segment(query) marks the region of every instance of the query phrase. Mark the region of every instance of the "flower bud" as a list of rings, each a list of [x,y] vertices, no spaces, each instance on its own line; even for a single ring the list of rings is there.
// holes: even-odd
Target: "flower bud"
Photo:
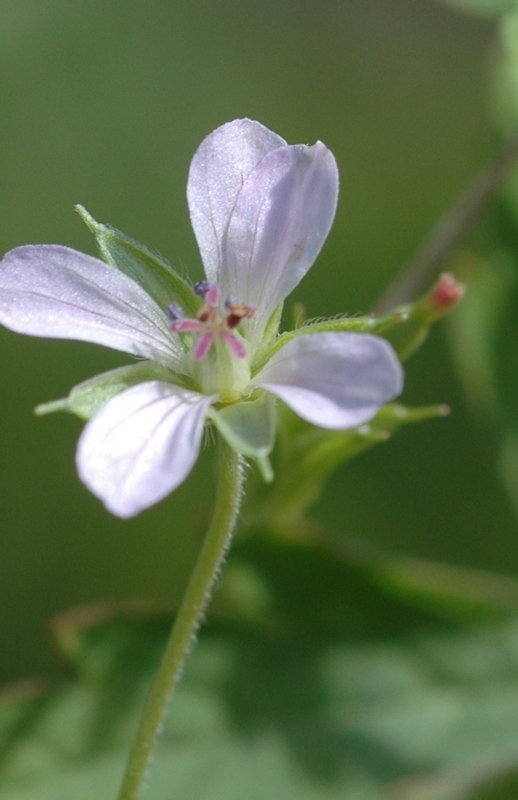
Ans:
[[[419,348],[427,336],[431,325],[445,316],[457,306],[465,293],[465,286],[457,281],[451,274],[444,273],[439,278],[430,291],[414,302],[400,307],[394,313],[401,315],[402,323],[386,334],[386,338],[391,342],[401,360],[406,359]]]

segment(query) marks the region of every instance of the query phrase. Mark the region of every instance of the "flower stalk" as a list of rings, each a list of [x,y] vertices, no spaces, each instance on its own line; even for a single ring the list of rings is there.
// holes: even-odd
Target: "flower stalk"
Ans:
[[[157,673],[146,700],[129,758],[118,800],[141,800],[144,793],[148,770],[153,757],[153,752],[164,723],[173,691],[181,676],[185,662],[209,601],[214,584],[230,544],[242,500],[244,471],[242,457],[220,438],[219,484],[214,515],[179,609]]]

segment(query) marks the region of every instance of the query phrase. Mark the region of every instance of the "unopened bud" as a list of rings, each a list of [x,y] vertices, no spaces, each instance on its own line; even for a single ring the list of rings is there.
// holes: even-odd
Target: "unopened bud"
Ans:
[[[460,283],[449,273],[443,273],[432,288],[416,305],[416,309],[424,321],[431,323],[443,317],[458,304],[464,295],[465,291],[465,285]]]
[[[400,315],[401,323],[384,335],[392,344],[401,360],[408,358],[424,341],[431,325],[445,316],[459,303],[465,293],[465,286],[457,281],[451,274],[444,273],[439,278],[430,291],[413,303],[408,304],[397,309],[395,313]]]

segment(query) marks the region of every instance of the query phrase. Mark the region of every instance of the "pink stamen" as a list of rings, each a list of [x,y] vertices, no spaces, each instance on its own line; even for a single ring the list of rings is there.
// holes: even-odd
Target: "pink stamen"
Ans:
[[[231,333],[227,331],[222,331],[220,335],[236,357],[242,359],[246,357],[246,349],[242,343]]]
[[[194,351],[194,356],[195,360],[202,360],[206,356],[210,349],[213,343],[214,339],[214,332],[206,332],[201,335],[198,339],[195,346]]]
[[[199,309],[195,318],[184,318],[182,309],[179,305],[174,303],[170,304],[167,310],[171,319],[170,330],[177,333],[192,333],[198,335],[195,341],[193,353],[195,360],[201,360],[208,354],[216,337],[220,337],[230,349],[233,355],[240,359],[245,359],[247,352],[246,347],[232,331],[244,319],[251,319],[257,311],[256,307],[242,303],[230,296],[225,300],[225,306],[229,312],[226,318],[222,316],[218,307],[220,291],[218,285],[202,281],[194,286],[195,294],[204,298],[204,303]]]
[[[170,328],[173,331],[179,333],[186,333],[191,332],[196,333],[202,331],[204,327],[203,323],[197,320],[188,318],[174,321],[171,323]]]

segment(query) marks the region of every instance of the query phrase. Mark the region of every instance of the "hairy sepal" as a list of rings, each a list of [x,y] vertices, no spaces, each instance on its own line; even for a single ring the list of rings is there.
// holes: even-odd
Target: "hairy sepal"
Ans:
[[[76,210],[95,237],[102,257],[107,263],[125,273],[143,288],[164,311],[170,303],[178,303],[188,316],[194,316],[200,304],[189,283],[174,271],[165,259],[109,225],[98,223],[82,205],[76,205]]]
[[[207,415],[230,446],[237,452],[256,461],[263,478],[268,482],[273,479],[273,474],[268,457],[273,448],[275,440],[277,416],[275,400],[264,392],[260,392],[257,398],[229,405],[220,409],[210,408]]]
[[[35,409],[35,413],[39,416],[61,411],[73,414],[84,420],[89,420],[104,406],[106,402],[121,392],[140,383],[156,380],[179,385],[185,388],[185,378],[154,362],[147,361],[118,368],[98,375],[75,386],[66,398],[38,405]]]

